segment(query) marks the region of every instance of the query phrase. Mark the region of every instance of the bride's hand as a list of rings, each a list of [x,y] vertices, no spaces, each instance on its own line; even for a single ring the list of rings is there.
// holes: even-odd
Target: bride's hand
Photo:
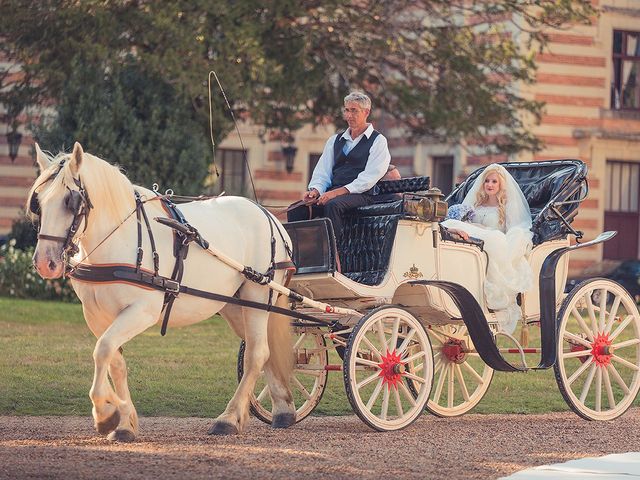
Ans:
[[[466,241],[470,240],[469,239],[469,234],[463,230],[455,229],[449,229],[449,232],[456,234]]]

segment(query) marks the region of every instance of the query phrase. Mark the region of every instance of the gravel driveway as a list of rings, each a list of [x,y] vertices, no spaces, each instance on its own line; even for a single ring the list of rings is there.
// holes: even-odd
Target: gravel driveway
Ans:
[[[134,444],[111,444],[93,432],[91,417],[0,417],[0,479],[44,478],[51,479],[100,479],[121,480],[137,478],[181,479],[218,478],[308,478],[316,480],[321,476],[333,479],[382,478],[492,479],[534,466],[585,457],[640,450],[640,409],[634,408],[614,422],[587,422],[568,412],[540,415],[469,415],[452,419],[439,419],[426,415],[404,431],[383,434],[371,431],[356,416],[336,417],[311,417],[287,430],[274,430],[253,418],[245,434],[231,437],[211,437],[205,434],[212,419],[144,417],[140,419],[141,435]]]

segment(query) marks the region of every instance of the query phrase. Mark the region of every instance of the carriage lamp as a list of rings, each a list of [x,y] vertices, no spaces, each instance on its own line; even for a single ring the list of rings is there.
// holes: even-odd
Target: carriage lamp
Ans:
[[[295,157],[298,148],[291,144],[282,147],[282,152],[285,158],[285,167],[288,174],[292,173],[294,165]]]
[[[18,155],[19,146],[21,145],[22,134],[16,131],[15,127],[12,131],[6,134],[7,139],[9,148],[9,156],[12,162],[14,162]]]

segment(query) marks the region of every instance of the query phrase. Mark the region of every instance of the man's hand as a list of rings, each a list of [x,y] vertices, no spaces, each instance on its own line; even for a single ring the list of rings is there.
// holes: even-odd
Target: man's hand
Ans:
[[[341,187],[327,192],[326,192],[320,196],[317,202],[318,205],[325,205],[334,198],[342,195],[349,194],[349,190],[345,187]]]
[[[302,200],[307,204],[311,203],[315,203],[320,195],[318,191],[314,188],[304,193]]]

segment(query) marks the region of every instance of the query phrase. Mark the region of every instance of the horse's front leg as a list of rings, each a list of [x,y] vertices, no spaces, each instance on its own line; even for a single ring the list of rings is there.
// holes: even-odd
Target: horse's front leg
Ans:
[[[244,373],[235,393],[222,414],[218,416],[210,429],[208,434],[224,435],[241,433],[249,418],[249,398],[254,389],[257,380],[269,355],[267,328],[268,313],[260,311],[242,308],[242,312],[244,327],[245,340]]]
[[[102,434],[109,434],[109,440],[134,441],[136,432],[130,419],[132,407],[126,381],[117,383],[118,395],[110,386],[107,375],[110,365],[113,373],[118,380],[122,380],[122,369],[126,368],[122,357],[118,349],[126,342],[156,323],[159,312],[159,308],[151,308],[147,302],[137,304],[133,304],[121,311],[113,322],[99,338],[94,349],[94,359],[95,367],[93,384],[89,394],[93,404],[93,415],[97,431]]]
[[[110,435],[110,439],[120,441],[132,441],[138,433],[138,416],[130,395],[128,384],[126,364],[121,347],[115,352],[108,369],[111,378],[117,395],[121,402],[118,410],[119,414],[119,422],[114,431]]]

